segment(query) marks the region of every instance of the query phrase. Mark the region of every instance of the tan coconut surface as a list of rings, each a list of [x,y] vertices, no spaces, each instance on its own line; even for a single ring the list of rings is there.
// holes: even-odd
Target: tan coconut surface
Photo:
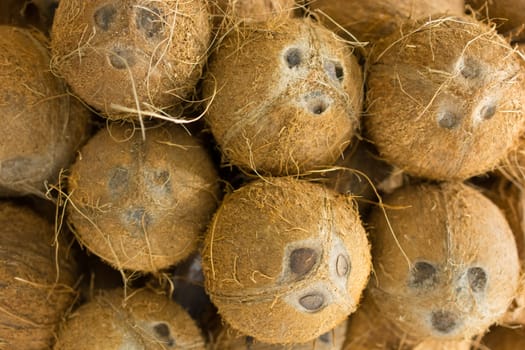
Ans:
[[[51,74],[49,67],[50,56],[43,40],[43,34],[26,29],[0,25],[0,79],[3,83],[0,87],[0,138],[2,142],[0,149],[0,197],[29,194],[44,195],[46,181],[52,184],[57,182],[60,169],[68,166],[74,158],[76,149],[85,137],[88,130],[89,112],[82,107],[75,104],[79,103],[68,95],[64,82]]]
[[[512,350],[525,349],[525,331],[521,328],[511,328],[499,326],[500,327],[494,327],[484,336],[480,345],[473,350]]]
[[[467,339],[474,335],[481,334],[492,324],[502,317],[516,293],[519,279],[519,263],[516,245],[510,227],[499,209],[476,190],[460,183],[444,183],[440,185],[424,184],[404,187],[383,199],[390,209],[386,210],[388,222],[383,211],[378,209],[373,211],[369,221],[372,237],[375,278],[371,279],[370,292],[381,313],[401,330],[414,337],[441,339]]]
[[[403,22],[409,19],[418,19],[438,13],[446,13],[452,15],[462,15],[464,11],[464,0],[445,0],[441,1],[423,0],[400,0],[396,1],[382,0],[363,1],[355,0],[305,0],[309,7],[314,13],[318,13],[319,17],[326,26],[343,36],[350,33],[359,40],[374,42],[396,31]]]
[[[206,117],[214,136],[222,150],[225,161],[249,170],[276,175],[294,174],[312,169],[325,167],[334,163],[348,145],[359,124],[362,98],[362,74],[356,58],[352,53],[352,48],[334,34],[308,19],[290,19],[272,24],[266,23],[239,26],[228,34],[210,59],[209,69],[204,82],[203,91],[206,99],[213,99]]]
[[[252,337],[243,335],[226,325],[217,338],[215,342],[211,345],[210,350],[341,350],[345,337],[347,322],[345,321],[333,329],[321,335],[312,341],[300,344],[269,344],[258,341]]]
[[[284,18],[293,16],[293,12],[297,7],[295,0],[216,0],[212,2],[212,12],[216,18],[216,20],[226,19],[227,22],[232,24],[239,21],[256,22],[262,22],[279,18]]]
[[[265,179],[250,183],[226,197],[210,224],[205,240],[202,256],[206,290],[226,322],[242,333],[266,343],[299,343],[311,341],[341,323],[357,306],[370,271],[370,256],[368,241],[354,205],[349,197],[340,196],[321,185],[285,177]]]
[[[61,328],[55,350],[129,350],[184,349],[205,349],[204,342],[201,332],[187,313],[177,304],[173,302],[166,296],[146,289],[130,291],[125,299],[122,288],[109,291],[102,291],[91,301],[81,306],[71,314]]]
[[[80,242],[90,250],[118,269],[154,271],[167,267],[185,258],[196,249],[198,239],[205,229],[217,205],[220,196],[218,176],[210,156],[204,146],[178,126],[157,127],[146,130],[146,140],[144,141],[139,130],[134,130],[131,124],[110,124],[109,128],[101,130],[82,148],[69,176],[69,219]]]
[[[56,12],[52,30],[53,69],[64,77],[77,95],[107,116],[118,118],[140,111],[143,116],[175,105],[192,95],[206,57],[211,31],[207,3],[203,0],[170,1],[146,0],[95,0],[91,1],[75,0],[62,0]]]
[[[518,141],[518,137],[523,128],[523,73],[519,57],[494,29],[466,17],[436,17],[431,20],[406,23],[399,32],[385,39],[374,51],[369,72],[367,100],[368,110],[365,122],[370,137],[386,160],[413,175],[435,179],[464,179],[491,170],[504,158]]]
[[[511,39],[516,40],[521,40],[525,39],[525,2],[518,0],[466,0],[466,4],[471,6],[476,11],[478,16],[483,19],[488,20],[496,25],[499,32],[510,36]]]
[[[73,303],[77,295],[74,287],[79,277],[76,265],[65,241],[55,235],[54,226],[27,207],[19,206],[4,200],[0,205],[0,349],[33,350],[50,349],[54,341],[59,322]]]

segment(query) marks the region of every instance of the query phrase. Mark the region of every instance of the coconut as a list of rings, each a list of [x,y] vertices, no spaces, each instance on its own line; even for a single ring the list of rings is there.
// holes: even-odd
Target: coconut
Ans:
[[[437,16],[433,19],[406,23],[399,32],[390,36],[374,51],[369,73],[367,98],[368,115],[365,121],[369,135],[384,158],[412,175],[436,179],[464,179],[491,170],[506,156],[517,142],[525,116],[522,103],[524,95],[523,75],[518,56],[494,29],[468,18]]]
[[[462,15],[464,11],[464,0],[445,0],[441,1],[423,0],[403,0],[399,1],[379,0],[368,1],[328,0],[306,0],[307,3],[312,11],[319,14],[319,18],[331,29],[341,35],[352,35],[359,40],[366,41],[375,41],[396,31],[403,22],[409,19],[423,18],[438,13],[446,13],[452,15]]]
[[[497,326],[499,327],[494,327],[483,337],[482,342],[483,345],[476,349],[480,350],[510,350],[525,349],[525,331],[521,328],[509,328],[501,326]]]
[[[59,322],[74,301],[77,294],[74,287],[79,277],[76,265],[71,256],[67,244],[61,236],[57,237],[53,225],[27,207],[3,201],[0,205],[0,349],[38,350],[51,348]]]
[[[220,196],[218,178],[214,165],[206,149],[193,137],[176,125],[146,129],[146,140],[142,139],[141,133],[133,130],[133,125],[111,124],[109,128],[101,130],[81,150],[80,155],[72,167],[69,179],[69,219],[80,242],[91,251],[116,268],[145,271],[156,271],[181,261],[197,248],[197,240],[211,218]]]
[[[521,40],[525,39],[525,4],[523,1],[515,0],[465,0],[466,4],[472,7],[482,19],[487,20],[487,19],[496,24],[497,29],[500,33],[510,35],[512,40]]]
[[[64,82],[51,74],[49,70],[49,54],[42,40],[42,34],[26,29],[0,25],[0,81],[4,82],[0,87],[0,120],[3,126],[0,130],[0,138],[2,142],[0,149],[0,197],[29,194],[44,195],[46,182],[54,183],[58,181],[58,176],[61,169],[67,167],[74,158],[76,149],[88,133],[89,112],[67,94]]]
[[[107,116],[114,118],[122,118],[130,113],[148,114],[172,107],[191,95],[200,76],[210,37],[209,13],[206,0],[170,1],[136,0],[95,0],[91,1],[75,0],[62,0],[58,6],[52,28],[52,38],[53,68],[64,77],[78,96]]]
[[[270,344],[259,342],[252,337],[243,335],[228,327],[225,326],[210,349],[215,350],[341,350],[345,337],[347,321],[344,321],[334,329],[327,332],[312,341],[306,343],[298,344],[278,345],[280,344]]]
[[[519,277],[519,262],[516,245],[510,227],[502,213],[490,200],[474,189],[459,183],[443,183],[438,185],[424,184],[402,188],[384,199],[390,209],[382,210],[377,208],[370,214],[369,223],[373,229],[372,234],[375,278],[371,283],[370,292],[381,313],[401,330],[413,337],[439,339],[466,339],[474,335],[483,333],[490,325],[502,317],[516,293]]]
[[[262,22],[272,20],[276,18],[289,17],[293,16],[293,11],[296,9],[297,5],[294,0],[218,0],[216,6],[212,9],[216,12],[215,16],[219,19],[224,18],[235,23],[236,21],[257,22]]]
[[[101,292],[91,301],[81,306],[70,315],[60,331],[54,350],[96,350],[101,349],[108,350],[137,349],[145,350],[168,349],[205,349],[204,342],[201,332],[194,323],[190,316],[178,305],[165,296],[146,289],[131,291],[126,298],[122,289]]]
[[[266,179],[252,182],[227,196],[212,220],[206,236],[202,255],[206,289],[224,320],[235,329],[264,343],[302,343],[311,341],[335,327],[356,309],[370,271],[370,255],[368,241],[354,205],[349,197],[340,196],[321,185],[285,177]]]
[[[267,22],[263,23],[239,26],[228,34],[213,56],[203,86],[203,92],[206,99],[214,99],[205,117],[227,161],[248,170],[277,175],[295,174],[308,170],[333,164],[349,144],[359,124],[362,92],[362,75],[356,57],[352,55],[352,48],[331,32],[308,19],[289,19],[276,25]]]

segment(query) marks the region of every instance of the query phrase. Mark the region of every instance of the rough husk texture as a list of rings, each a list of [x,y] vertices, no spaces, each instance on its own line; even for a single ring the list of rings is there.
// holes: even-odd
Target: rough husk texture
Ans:
[[[364,121],[370,137],[384,158],[412,175],[436,179],[463,179],[486,172],[497,166],[518,141],[518,137],[523,128],[524,115],[522,102],[524,94],[523,73],[518,56],[494,29],[468,18],[437,16],[431,20],[408,22],[395,34],[386,38],[374,50],[369,73],[367,98],[368,114]]]
[[[396,1],[384,0],[361,1],[357,0],[306,0],[310,8],[315,13],[319,13],[319,17],[325,25],[339,34],[344,36],[346,30],[362,41],[376,41],[396,31],[403,22],[410,19],[418,19],[438,13],[446,13],[452,15],[463,15],[464,0],[445,0],[441,1],[423,0],[400,0]]]
[[[275,24],[267,23],[240,25],[228,35],[211,57],[203,88],[205,98],[213,101],[206,116],[207,121],[227,161],[246,169],[274,175],[296,174],[310,169],[326,167],[334,163],[348,145],[359,124],[362,98],[362,73],[351,48],[333,33],[308,19],[291,19]]]
[[[234,24],[240,21],[253,22],[262,22],[274,20],[281,18],[291,17],[295,8],[297,6],[294,0],[217,0],[215,6],[212,7],[212,11],[217,18],[214,20],[220,22],[223,18],[226,23]]]
[[[87,134],[89,122],[89,112],[75,100],[67,94],[65,83],[51,74],[49,70],[49,53],[41,40],[42,34],[27,29],[5,26],[0,26],[0,79],[1,83],[0,88],[0,137],[2,144],[0,148],[0,197],[29,194],[44,195],[46,182],[56,183],[61,169],[67,167],[74,158],[75,151]]]
[[[483,333],[490,325],[502,317],[516,293],[519,277],[519,263],[516,245],[509,226],[500,210],[489,200],[474,189],[459,183],[445,183],[438,185],[424,184],[416,186],[408,186],[395,192],[384,199],[391,209],[387,209],[388,223],[382,210],[374,210],[369,220],[372,232],[375,279],[371,280],[370,292],[381,313],[403,331],[413,337],[443,339],[466,339],[474,335]]]
[[[353,203],[349,197],[340,196],[320,185],[285,177],[281,178],[270,178],[250,183],[226,197],[213,219],[206,236],[203,249],[203,268],[206,290],[226,322],[242,333],[266,343],[294,343],[311,341],[341,323],[357,306],[370,271],[370,255],[368,241]],[[305,265],[296,264],[296,258]]]
[[[73,287],[78,279],[77,269],[65,242],[61,239],[56,240],[53,226],[47,221],[28,208],[20,206],[5,201],[0,203],[0,349],[35,350],[48,349],[52,346],[59,323],[69,307],[71,307],[77,294]]]
[[[69,198],[69,219],[80,242],[90,250],[118,269],[154,271],[167,267],[185,258],[196,249],[198,240],[212,216],[220,196],[218,177],[213,163],[206,149],[193,137],[177,126],[157,127],[147,130],[145,142],[139,130],[133,130],[131,125],[111,124],[109,128],[100,131],[81,149],[80,154],[72,168],[68,186]]]
[[[130,0],[115,0],[111,2],[104,0],[62,0],[57,10],[52,30],[52,40],[53,68],[64,77],[78,96],[107,116],[114,118],[129,116],[128,110],[153,112],[173,106],[192,95],[203,66],[209,44],[211,28],[209,22],[209,11],[204,0],[168,1]]]
[[[205,350],[204,340],[199,329],[189,315],[177,304],[164,295],[146,289],[131,291],[125,299],[123,289],[116,289],[109,291],[101,292],[91,301],[81,306],[69,316],[66,322],[61,328],[55,350],[149,350],[186,349]]]
[[[508,35],[514,40],[521,40],[525,39],[525,2],[518,0],[466,0],[466,4],[471,6],[476,11],[478,16],[484,20],[488,20],[496,24],[498,31],[503,34]]]

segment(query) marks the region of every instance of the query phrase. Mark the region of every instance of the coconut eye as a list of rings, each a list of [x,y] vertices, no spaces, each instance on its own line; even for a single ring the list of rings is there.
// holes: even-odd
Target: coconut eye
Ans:
[[[461,75],[466,79],[475,79],[481,76],[481,68],[478,62],[475,60],[471,58],[465,58],[460,62],[459,66],[459,70]]]
[[[102,7],[95,11],[94,16],[94,21],[96,26],[104,31],[108,31],[110,26],[114,21],[116,16],[117,10],[113,5],[109,4]]]
[[[447,110],[441,112],[439,112],[437,118],[437,122],[440,127],[446,129],[452,129],[456,128],[459,124],[461,120],[461,117],[457,114],[451,111]]]
[[[306,275],[316,264],[318,259],[318,255],[316,251],[310,248],[299,248],[292,251],[290,255],[289,265],[291,271],[299,276]]]
[[[136,17],[136,24],[138,29],[143,32],[144,36],[147,38],[151,38],[157,35],[162,31],[163,27],[163,23],[161,20],[161,13],[160,9],[156,8],[150,8],[138,7]]]
[[[327,74],[331,79],[336,80],[340,82],[342,82],[342,81],[344,77],[344,71],[342,65],[338,62],[333,61],[329,61],[325,63],[324,68]]]
[[[468,269],[467,276],[468,282],[470,287],[472,291],[477,293],[485,290],[487,282],[487,275],[483,268],[477,267],[473,267]]]
[[[413,288],[428,288],[434,286],[437,282],[437,270],[435,266],[427,262],[417,262],[411,270],[410,275],[409,286]]]
[[[319,91],[315,91],[305,96],[305,101],[306,109],[311,113],[315,115],[320,115],[324,113],[330,106],[331,102],[329,98],[326,95]]]
[[[305,309],[310,312],[316,312],[321,310],[325,305],[325,298],[322,293],[313,292],[312,293],[305,295],[299,299],[299,304]]]
[[[287,64],[290,69],[291,69],[300,65],[302,61],[302,55],[301,51],[297,48],[291,48],[286,51],[285,56],[286,57],[284,57]]]
[[[120,167],[116,167],[108,182],[109,192],[114,196],[120,196],[122,192],[126,191],[129,185],[129,172],[126,168]]]
[[[345,277],[349,272],[351,267],[348,258],[342,254],[339,254],[336,260],[336,271],[339,277]]]
[[[479,116],[482,120],[487,120],[492,118],[495,114],[497,109],[495,104],[487,104],[480,109]]]
[[[136,63],[136,59],[134,50],[126,48],[115,47],[109,55],[109,61],[111,65],[115,68],[120,70],[129,68],[133,67]]]
[[[164,323],[159,323],[152,327],[154,328],[153,329],[154,333],[157,339],[164,343],[168,346],[171,347],[175,345],[175,340],[171,337],[171,333],[168,325]]]
[[[458,319],[456,315],[451,312],[445,311],[438,311],[432,313],[431,320],[432,327],[436,330],[442,333],[449,333],[457,327],[458,323]]]

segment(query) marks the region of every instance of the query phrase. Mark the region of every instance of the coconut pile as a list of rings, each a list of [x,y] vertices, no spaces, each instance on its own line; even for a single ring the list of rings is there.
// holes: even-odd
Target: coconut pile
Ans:
[[[525,344],[525,108],[525,6],[511,0],[384,1],[312,0],[7,0],[0,3],[0,107],[0,237],[0,349],[41,350],[141,350],[160,349],[245,350],[445,350],[522,349]]]

